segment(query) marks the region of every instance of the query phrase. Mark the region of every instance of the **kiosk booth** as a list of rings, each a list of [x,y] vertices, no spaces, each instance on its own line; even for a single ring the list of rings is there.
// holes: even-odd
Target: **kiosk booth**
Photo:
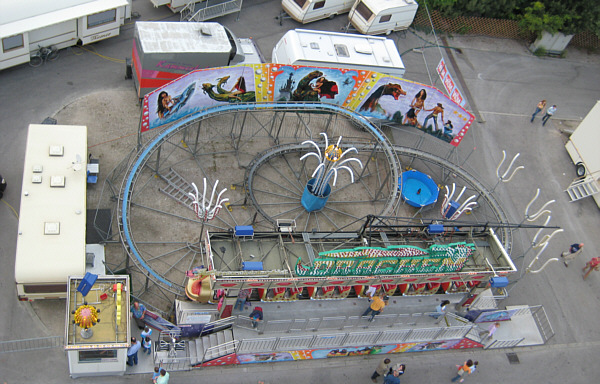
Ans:
[[[127,353],[130,338],[129,293],[129,276],[125,275],[100,276],[88,273],[83,277],[69,277],[67,291],[65,337],[65,349],[68,357],[70,377],[75,378],[89,376],[123,375],[126,369]]]

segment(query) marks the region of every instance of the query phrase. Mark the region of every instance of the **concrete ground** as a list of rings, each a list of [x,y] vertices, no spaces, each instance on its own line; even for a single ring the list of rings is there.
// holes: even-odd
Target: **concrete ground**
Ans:
[[[391,356],[392,360],[405,362],[409,368],[402,378],[404,383],[447,382],[455,371],[454,366],[471,357],[480,361],[478,373],[466,380],[487,383],[526,382],[561,383],[596,383],[600,368],[596,363],[600,340],[595,320],[600,316],[599,299],[600,275],[596,274],[583,281],[580,270],[588,259],[598,255],[600,241],[596,235],[600,222],[598,208],[591,198],[570,204],[564,190],[575,177],[574,166],[564,148],[565,137],[560,129],[575,127],[600,97],[600,56],[569,48],[565,59],[536,57],[528,53],[525,42],[479,37],[451,36],[447,45],[461,49],[452,51],[458,66],[450,69],[464,91],[469,93],[467,107],[478,118],[458,150],[465,158],[469,154],[468,166],[490,185],[495,185],[495,171],[504,148],[510,156],[520,152],[518,163],[526,166],[510,183],[498,186],[496,192],[515,223],[522,222],[524,209],[537,188],[541,189],[540,203],[553,199],[551,223],[566,229],[554,238],[541,257],[541,262],[556,256],[574,242],[585,242],[585,250],[567,269],[561,263],[552,263],[539,274],[524,274],[510,289],[510,296],[503,305],[543,304],[556,334],[547,345],[506,350],[432,352]],[[104,126],[106,139],[89,145],[92,153],[97,146],[113,146],[117,153],[130,147],[124,138],[134,132],[139,114],[134,108],[114,110],[103,107],[102,98],[117,94],[134,96],[132,82],[123,80],[124,65],[108,61],[87,51],[73,49],[62,52],[57,61],[35,68],[24,65],[0,71],[0,87],[6,96],[0,106],[3,118],[0,124],[0,171],[9,184],[0,208],[0,341],[60,335],[64,327],[64,300],[33,304],[17,302],[13,280],[14,259],[18,221],[9,206],[18,211],[27,125],[41,121],[93,94],[99,95],[94,103],[76,107],[84,120],[105,119],[110,113],[118,123]],[[380,360],[378,356],[225,367],[173,374],[170,383],[206,382],[227,383],[285,382],[294,383],[342,381],[353,384],[369,382],[369,375]],[[0,382],[15,383],[33,382],[62,383],[69,381],[66,355],[58,348],[48,350],[0,354]],[[273,46],[288,29],[303,27],[287,19],[281,27],[274,19],[280,8],[277,0],[246,1],[238,22],[233,14],[217,20],[242,37],[253,37],[267,59]],[[448,51],[423,47],[434,41],[434,36],[409,31],[392,35],[403,55],[407,79],[440,87],[442,82],[435,77],[435,68],[442,54],[448,61]],[[130,56],[132,40],[132,25],[126,25],[118,37],[97,43],[92,48],[104,56],[119,58]],[[167,8],[153,8],[148,0],[134,0],[133,7],[144,20],[179,20]],[[556,116],[544,127],[538,118],[532,125],[529,117],[540,98],[558,106]],[[512,254],[520,270],[531,262],[534,254],[531,250],[521,259],[535,232],[518,238]],[[76,380],[83,383],[126,382],[148,382],[150,376],[130,375],[122,378],[93,378]],[[344,17],[309,24],[305,28],[337,31],[346,24]],[[507,354],[515,352],[521,363],[510,365]],[[402,132],[395,132],[394,140],[401,143],[405,138]]]

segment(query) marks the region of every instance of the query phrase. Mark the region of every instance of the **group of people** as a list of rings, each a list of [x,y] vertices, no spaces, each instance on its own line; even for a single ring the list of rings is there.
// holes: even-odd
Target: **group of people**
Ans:
[[[552,105],[552,106],[545,110],[545,114],[542,118],[542,125],[545,126],[545,125],[549,119],[553,116],[557,109],[557,105]],[[533,114],[532,115],[531,120],[532,124],[537,114],[544,111],[545,108],[547,103],[546,100],[541,100],[537,105]]]
[[[375,383],[377,383],[377,378],[383,375],[384,379],[383,384],[400,384],[400,380],[399,376],[403,375],[406,369],[406,365],[399,363],[392,366],[391,360],[388,358],[384,358],[379,364],[371,376],[371,380]]]
[[[377,383],[380,376],[384,377],[383,384],[400,384],[400,376],[404,374],[406,370],[406,365],[401,363],[393,365],[389,358],[384,358],[380,362],[371,376],[371,380],[375,383]],[[460,365],[456,365],[457,371],[456,375],[450,380],[454,382],[458,381],[463,382],[466,376],[473,374],[476,370],[479,363],[480,362],[469,359]]]
[[[561,253],[561,258],[563,258],[563,262],[566,268],[569,266],[569,262],[575,259],[583,250],[584,244],[582,243],[573,243],[569,248],[569,250]],[[600,257],[594,257],[589,261],[587,262],[582,270],[584,272],[583,279],[584,280],[588,277],[591,272],[600,270]]]
[[[131,344],[127,352],[127,365],[132,366],[138,364],[138,353],[140,349],[142,349],[142,353],[151,354],[152,346],[152,338],[151,340],[152,329],[146,326],[141,333],[140,341],[138,341],[136,337],[131,337]]]

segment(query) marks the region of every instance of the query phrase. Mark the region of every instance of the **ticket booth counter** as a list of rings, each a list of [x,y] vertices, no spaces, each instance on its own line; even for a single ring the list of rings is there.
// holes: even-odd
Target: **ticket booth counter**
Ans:
[[[69,277],[67,297],[65,335],[65,349],[68,357],[70,377],[75,378],[89,376],[123,375],[125,372],[130,335],[129,324],[130,320],[129,311],[129,276],[99,276],[89,274],[83,277]]]

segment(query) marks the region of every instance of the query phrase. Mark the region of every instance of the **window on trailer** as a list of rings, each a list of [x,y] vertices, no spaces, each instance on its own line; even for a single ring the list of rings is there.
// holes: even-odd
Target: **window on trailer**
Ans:
[[[391,13],[390,15],[386,15],[382,16],[381,17],[379,21],[379,23],[389,22],[391,18]]]
[[[317,10],[315,9],[320,9],[324,7],[325,5],[325,0],[321,1],[316,2],[313,8],[313,9]]]
[[[307,0],[294,0],[294,1],[299,7],[303,9],[303,8],[306,4]]]
[[[357,5],[355,9],[359,14],[359,15],[363,17],[365,21],[369,21],[369,20],[373,15],[373,13],[361,0]]]
[[[7,52],[16,49],[23,48],[24,46],[23,36],[24,35],[21,34],[8,37],[2,39],[3,52]]]
[[[110,10],[90,15],[87,18],[87,27],[88,29],[102,25],[114,22],[116,21],[116,9],[112,9]]]
[[[26,294],[45,294],[62,293],[67,292],[67,284],[42,284],[38,285],[28,284],[24,284],[23,289]]]
[[[344,57],[350,57],[349,52],[345,44],[334,44],[337,56]]]

